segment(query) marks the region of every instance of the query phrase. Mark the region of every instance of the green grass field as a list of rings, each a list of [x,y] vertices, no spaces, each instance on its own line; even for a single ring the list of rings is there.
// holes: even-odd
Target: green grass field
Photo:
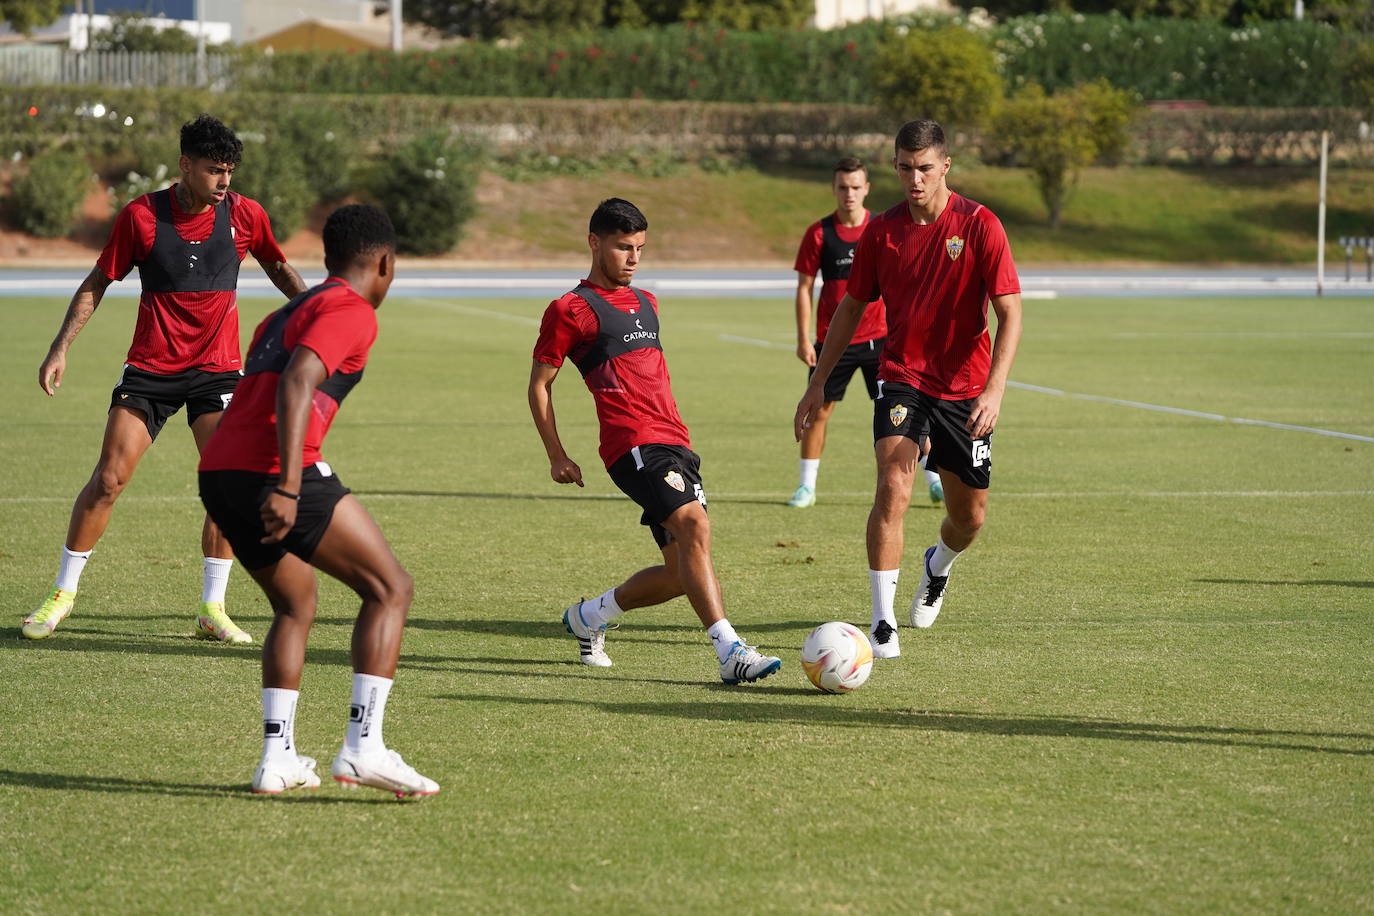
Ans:
[[[789,424],[804,376],[790,349],[789,301],[664,299],[664,336],[678,398],[702,457],[725,601],[740,632],[785,660],[781,675],[755,686],[723,688],[709,644],[683,600],[628,615],[607,642],[615,668],[585,669],[557,619],[569,601],[604,590],[657,553],[598,465],[590,401],[571,368],[555,388],[564,438],[588,475],[585,491],[553,486],[524,401],[539,301],[389,300],[368,374],[337,420],[325,454],[377,518],[418,583],[385,737],[445,791],[418,804],[327,786],[302,798],[263,799],[246,791],[260,748],[257,652],[191,638],[200,567],[191,439],[178,416],[146,458],[86,571],[75,613],[49,641],[25,642],[16,624],[50,585],[71,501],[96,458],[104,409],[132,328],[132,301],[109,300],[75,344],[64,389],[50,402],[35,387],[36,368],[65,303],[1,298],[0,376],[8,393],[0,433],[0,599],[9,612],[0,643],[0,912],[835,912],[1356,912],[1374,909],[1374,524],[1374,443],[1162,413],[1016,388],[1003,403],[988,528],[956,568],[938,626],[902,632],[903,658],[879,664],[867,686],[850,696],[822,696],[804,683],[797,652],[808,629],[828,619],[869,620],[862,532],[873,482],[867,404],[856,398],[836,412],[815,509],[786,509],[797,462]],[[1015,381],[1073,392],[1374,437],[1374,300],[1073,300],[1031,301]],[[346,722],[351,595],[324,581],[297,723],[297,743],[327,769]],[[903,609],[941,514],[918,498],[909,514]],[[270,612],[239,568],[228,596],[235,619],[261,639]],[[245,336],[274,302],[244,301]],[[722,340],[724,334],[777,342],[773,349]]]

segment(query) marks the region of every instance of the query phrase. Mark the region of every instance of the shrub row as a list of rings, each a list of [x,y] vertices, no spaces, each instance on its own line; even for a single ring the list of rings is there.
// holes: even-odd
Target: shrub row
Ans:
[[[929,32],[952,24],[969,29],[994,48],[1002,75],[1011,91],[1035,81],[1051,92],[1102,78],[1145,99],[1199,99],[1223,106],[1313,106],[1369,103],[1343,76],[1360,54],[1360,39],[1318,22],[1277,21],[1235,29],[1211,21],[1153,18],[1130,19],[1114,13],[1105,15],[1052,14],[1019,17],[994,25],[984,18],[913,16],[831,30],[742,32],[678,25],[654,29],[532,35],[513,45],[477,42],[432,52],[291,52],[244,57],[234,81],[237,88],[270,91],[342,93],[393,93],[535,98],[631,98],[757,102],[872,103],[876,61],[883,43],[914,31]]]

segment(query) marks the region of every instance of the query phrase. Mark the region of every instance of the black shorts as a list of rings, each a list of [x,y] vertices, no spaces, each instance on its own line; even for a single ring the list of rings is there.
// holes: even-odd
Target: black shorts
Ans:
[[[824,388],[824,398],[827,403],[842,400],[855,371],[861,371],[871,400],[878,396],[877,377],[879,360],[884,344],[884,337],[873,340],[854,344],[846,348],[826,381]],[[823,342],[817,341],[814,348],[818,354],[823,347]],[[808,380],[814,375],[815,367],[809,367]]]
[[[875,402],[874,441],[891,436],[902,436],[912,439],[919,445],[922,439],[928,436],[932,445],[926,466],[928,470],[945,469],[955,474],[968,486],[978,489],[987,489],[990,481],[990,435],[975,440],[965,428],[975,400],[943,400],[924,394],[909,386],[900,383],[880,382],[880,396]]]
[[[277,484],[280,475],[238,470],[200,471],[199,476],[200,497],[207,511],[231,544],[235,555],[246,569],[255,570],[273,565],[289,552],[308,562],[328,528],[337,503],[350,492],[323,461],[303,468],[297,513],[294,525],[282,541],[271,544],[260,543],[266,533],[259,512],[271,488]]]
[[[187,409],[188,426],[205,414],[220,412],[226,409],[242,376],[242,371],[216,372],[189,370],[169,375],[152,373],[126,364],[120,380],[112,392],[111,405],[136,409],[142,412],[150,437],[155,440],[164,425],[184,404]]]
[[[613,482],[643,510],[640,524],[648,526],[659,548],[666,547],[673,537],[662,527],[662,522],[683,505],[697,500],[705,509],[707,503],[702,484],[699,455],[681,445],[644,444],[633,448],[609,467],[608,472]]]

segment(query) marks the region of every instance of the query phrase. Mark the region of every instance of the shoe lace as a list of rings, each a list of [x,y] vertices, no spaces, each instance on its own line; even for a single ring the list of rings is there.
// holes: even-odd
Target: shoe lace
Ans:
[[[940,599],[946,586],[948,580],[948,576],[938,576],[930,575],[925,602],[927,604],[931,604]]]
[[[873,630],[873,635],[878,642],[885,644],[891,637],[895,630],[887,620],[882,620]]]
[[[386,753],[391,764],[407,778],[418,781],[419,777],[418,771],[404,761],[402,757],[398,751],[391,749],[387,749]]]

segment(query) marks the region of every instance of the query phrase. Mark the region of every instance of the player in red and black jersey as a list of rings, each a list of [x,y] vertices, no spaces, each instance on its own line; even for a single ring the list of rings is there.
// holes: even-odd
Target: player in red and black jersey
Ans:
[[[38,609],[24,620],[23,635],[35,639],[48,637],[72,609],[82,569],[108,523],[115,502],[166,421],[184,406],[198,449],[207,443],[241,376],[236,289],[240,261],[251,252],[278,288],[289,297],[305,290],[299,274],[289,265],[274,239],[266,213],[258,203],[228,190],[232,175],[241,160],[242,145],[234,133],[213,117],[205,115],[181,127],[180,181],[168,189],[139,197],[118,214],[112,234],[95,266],[74,295],[61,328],[38,372],[39,386],[51,397],[62,383],[70,344],[98,307],[108,286],[138,266],[142,288],[135,333],[119,383],[113,391],[100,455],[92,475],[75,500],[54,588]],[[250,642],[252,638],[233,623],[224,611],[224,594],[233,558],[228,543],[207,517],[202,530],[203,585],[197,629],[203,635],[230,642]]]
[[[330,769],[342,784],[371,786],[403,796],[433,795],[440,787],[410,767],[382,741],[383,714],[396,669],[413,583],[372,518],[321,457],[320,447],[345,397],[360,380],[378,330],[376,314],[395,275],[395,231],[387,215],[375,207],[351,204],[332,212],[323,230],[328,280],[296,297],[261,322],[253,337],[239,391],[201,455],[199,479],[201,500],[273,607],[274,620],[263,645],[264,751],[252,783],[254,792],[273,794],[320,785],[313,759],[297,754],[293,728],[308,635],[315,616],[317,589],[313,566],[344,582],[363,599],[352,637],[353,691],[345,740]]]
[[[893,164],[906,196],[904,202],[871,221],[856,249],[847,291],[832,320],[831,334],[795,415],[795,432],[799,440],[825,402],[823,387],[844,346],[839,342],[856,328],[867,303],[881,295],[887,305],[888,335],[881,359],[874,422],[877,487],[867,532],[873,612],[871,638],[876,656],[891,658],[899,654],[893,603],[903,546],[903,525],[923,436],[931,440],[928,464],[940,471],[947,509],[936,544],[925,552],[921,581],[911,607],[911,624],[929,628],[938,616],[953,560],[974,541],[985,520],[991,461],[990,442],[1021,333],[1021,301],[1019,279],[1002,224],[987,208],[951,191],[945,181],[950,164],[942,128],[932,120],[907,122],[897,134]],[[999,319],[996,341],[990,344],[987,311],[989,302]]]
[[[765,678],[780,669],[780,659],[762,655],[742,641],[727,619],[711,557],[710,528],[698,457],[690,448],[690,439],[673,397],[659,336],[658,303],[652,295],[630,286],[646,240],[647,221],[635,205],[615,197],[602,202],[591,217],[587,239],[592,259],[590,274],[578,287],[551,303],[544,314],[528,388],[531,411],[549,460],[551,477],[556,483],[584,486],[580,467],[567,454],[558,435],[551,388],[565,360],[572,360],[593,395],[600,427],[600,455],[614,483],[642,508],[641,524],[648,526],[661,551],[663,564],[641,570],[595,599],[574,603],[563,615],[564,627],[578,639],[581,663],[604,668],[612,664],[604,649],[606,626],[624,611],[659,604],[685,594],[711,639],[717,653],[722,681],[731,684]]]
[[[815,369],[817,353],[822,349],[835,310],[844,295],[856,245],[871,217],[863,205],[870,190],[867,168],[859,158],[845,157],[834,166],[831,189],[837,205],[831,214],[812,224],[803,236],[793,267],[798,274],[795,304],[798,358],[808,366],[808,379]],[[886,333],[885,306],[881,298],[868,305],[852,338],[826,382],[825,401],[810,426],[803,433],[798,487],[786,504],[801,509],[815,505],[818,474],[829,418],[837,402],[842,399],[855,372],[861,372],[871,400],[876,398],[879,359]],[[943,495],[937,473],[926,471],[927,483],[932,502],[939,502]],[[824,279],[816,309],[816,324],[814,344],[811,329],[814,283],[817,273]]]

